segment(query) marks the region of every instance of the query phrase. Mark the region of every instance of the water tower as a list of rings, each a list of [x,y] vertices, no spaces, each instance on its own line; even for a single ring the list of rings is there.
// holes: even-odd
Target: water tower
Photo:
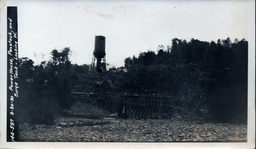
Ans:
[[[100,72],[106,71],[106,61],[105,54],[106,56],[105,49],[105,37],[103,36],[95,36],[95,46],[93,54],[92,65],[92,69],[93,71],[97,70],[95,71]],[[95,63],[96,64],[96,68],[95,65]],[[95,62],[96,60],[96,63]]]

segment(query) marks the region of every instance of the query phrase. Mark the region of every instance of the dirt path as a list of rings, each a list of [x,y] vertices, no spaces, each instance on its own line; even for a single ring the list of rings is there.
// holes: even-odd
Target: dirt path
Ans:
[[[223,142],[228,141],[242,142],[247,140],[247,130],[246,125],[235,125],[220,123],[216,124],[210,123],[199,124],[201,123],[190,123],[168,120],[144,120],[122,119],[115,119],[111,118],[105,119],[93,119],[79,118],[65,117],[61,117],[56,120],[55,125],[38,125],[20,124],[20,139],[23,141],[38,141],[45,142],[49,141],[80,142],[140,142],[155,142],[190,141],[219,141]]]

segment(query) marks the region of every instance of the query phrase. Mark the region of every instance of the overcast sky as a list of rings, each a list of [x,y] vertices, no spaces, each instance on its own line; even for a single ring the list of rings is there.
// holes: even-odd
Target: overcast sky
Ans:
[[[171,40],[174,38],[184,39],[188,41],[192,38],[198,39],[202,41],[210,41],[230,37],[232,41],[236,38],[240,40],[243,38],[248,39],[248,15],[250,8],[250,4],[245,1],[195,1],[191,2],[187,1],[160,1],[156,2],[152,1],[95,1],[79,1],[73,2],[61,1],[49,2],[51,1],[41,2],[24,1],[17,4],[18,8],[19,57],[27,57],[34,60],[37,65],[42,61],[48,61],[50,58],[50,52],[54,49],[60,50],[68,46],[72,51],[71,59],[72,63],[81,64],[90,64],[92,60],[92,56],[94,48],[95,35],[102,35],[106,37],[106,61],[112,66],[122,66],[126,57],[138,56],[140,52],[145,52],[149,50],[157,51],[158,45],[171,45]]]

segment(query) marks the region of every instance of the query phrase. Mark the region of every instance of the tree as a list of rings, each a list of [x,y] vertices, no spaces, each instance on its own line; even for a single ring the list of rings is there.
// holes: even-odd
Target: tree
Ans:
[[[140,54],[138,58],[139,63],[140,62],[145,66],[147,66],[153,64],[156,56],[157,55],[153,52],[155,51],[147,51],[149,52],[140,53]]]
[[[173,39],[172,40],[172,45],[171,50],[171,54],[174,58],[178,57],[178,45],[179,39],[175,38]]]
[[[72,75],[72,67],[69,57],[71,53],[70,49],[67,47],[61,51],[59,52],[55,49],[51,52],[52,56],[52,61],[47,64],[46,69],[48,69],[49,79],[48,77],[49,83],[49,88],[51,88],[51,90],[55,92],[58,105],[60,105],[61,108],[69,108],[73,102],[72,101],[70,98],[70,93],[71,91],[70,84],[69,80]]]
[[[25,79],[32,79],[33,70],[34,68],[33,64],[34,64],[33,60],[26,58],[28,57],[22,57],[24,58],[20,58],[19,61],[19,69],[22,71],[19,71],[19,81],[23,82],[27,80]]]
[[[133,60],[129,57],[127,58],[126,58],[124,62],[125,62],[125,67],[128,68],[132,66],[133,64]]]

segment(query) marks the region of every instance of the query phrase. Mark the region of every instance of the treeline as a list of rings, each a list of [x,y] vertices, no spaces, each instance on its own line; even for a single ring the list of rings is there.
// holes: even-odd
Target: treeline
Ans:
[[[125,66],[128,70],[126,82],[123,84],[123,88],[133,91],[137,91],[142,92],[146,91],[165,92],[171,93],[177,101],[177,105],[181,104],[191,111],[206,111],[205,114],[208,118],[220,121],[246,122],[247,114],[247,82],[248,60],[248,43],[245,39],[239,40],[235,39],[233,44],[229,38],[222,40],[217,40],[217,43],[213,42],[206,42],[193,39],[189,42],[176,38],[172,40],[172,46],[168,46],[166,50],[160,45],[157,53],[151,51],[140,53],[138,57],[129,57],[125,59]]]
[[[179,62],[192,63],[196,63],[214,67],[225,68],[229,67],[234,64],[234,60],[238,58],[240,61],[240,65],[247,65],[247,61],[248,43],[245,39],[240,40],[236,39],[232,44],[230,38],[223,40],[218,39],[216,44],[214,41],[210,42],[201,41],[192,38],[189,43],[188,41],[175,38],[172,41],[172,46],[167,46],[166,51],[163,46],[159,46],[159,50],[158,50],[157,54],[153,51],[144,52],[140,53],[138,57],[133,56],[133,58],[129,57],[125,59],[125,68],[131,67],[137,65],[143,65],[145,66],[155,64],[171,64]]]
[[[88,72],[89,68],[88,65],[81,65],[71,64],[69,57],[71,52],[69,48],[64,48],[63,50],[59,51],[55,49],[51,53],[51,58],[48,62],[44,61],[39,65],[34,65],[34,63],[31,59],[25,58],[19,58],[19,74],[20,94],[19,99],[16,104],[19,112],[19,122],[40,123],[44,123],[49,124],[53,122],[55,118],[61,114],[64,110],[70,108],[70,107],[74,101],[71,98],[71,86],[79,81],[79,73]]]

